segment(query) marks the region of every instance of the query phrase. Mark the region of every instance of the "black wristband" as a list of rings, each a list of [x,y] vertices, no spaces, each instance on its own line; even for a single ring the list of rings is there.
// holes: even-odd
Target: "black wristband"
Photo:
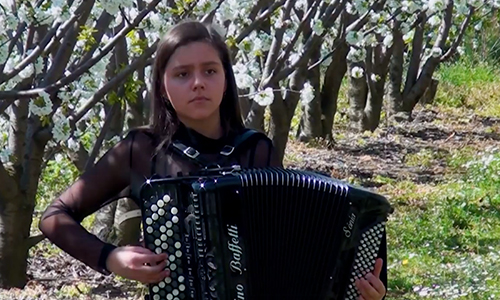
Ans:
[[[116,248],[118,248],[116,246],[108,243],[106,243],[102,249],[99,257],[98,266],[101,272],[106,275],[110,275],[112,273],[107,269],[106,262],[108,257],[111,252]]]

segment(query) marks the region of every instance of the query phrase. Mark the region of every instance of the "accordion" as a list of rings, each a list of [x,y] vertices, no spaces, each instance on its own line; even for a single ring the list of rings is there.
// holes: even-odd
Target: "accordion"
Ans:
[[[353,282],[374,269],[375,258],[386,255],[385,223],[392,209],[385,197],[314,172],[280,168],[242,169],[235,167],[202,172],[183,177],[149,179],[141,188],[141,199],[142,221],[145,246],[155,253],[167,252],[169,256],[167,266],[171,275],[158,283],[148,285],[150,300],[211,299],[356,299],[360,296]]]

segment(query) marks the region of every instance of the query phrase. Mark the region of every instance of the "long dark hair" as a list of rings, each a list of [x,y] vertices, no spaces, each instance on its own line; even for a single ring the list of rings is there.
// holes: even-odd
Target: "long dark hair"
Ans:
[[[166,93],[163,86],[163,78],[166,66],[171,56],[177,48],[193,42],[197,42],[201,41],[206,42],[213,46],[218,52],[225,72],[226,84],[226,89],[219,108],[222,128],[225,134],[243,128],[243,125],[239,103],[237,87],[232,67],[232,64],[228,48],[223,39],[213,27],[208,24],[190,20],[182,22],[170,29],[163,39],[159,43],[157,49],[153,67],[152,82],[152,107],[150,117],[150,128],[158,140],[157,149],[161,149],[164,145],[168,145],[179,126],[179,120],[175,111],[170,102],[166,97]]]

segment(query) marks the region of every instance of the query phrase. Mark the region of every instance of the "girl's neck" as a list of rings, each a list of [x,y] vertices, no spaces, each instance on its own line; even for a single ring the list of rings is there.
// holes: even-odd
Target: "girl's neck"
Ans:
[[[223,136],[223,130],[221,125],[220,118],[211,118],[207,120],[186,120],[181,119],[180,121],[187,127],[194,130],[202,135],[212,139],[218,139]]]

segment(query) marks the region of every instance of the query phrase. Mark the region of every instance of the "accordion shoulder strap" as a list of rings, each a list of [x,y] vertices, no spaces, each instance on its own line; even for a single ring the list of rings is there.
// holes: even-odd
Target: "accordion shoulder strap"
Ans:
[[[188,146],[177,140],[172,142],[169,147],[176,153],[182,156],[189,158],[197,164],[202,167],[209,167],[220,164],[220,161],[225,159],[229,157],[237,151],[241,145],[242,145],[252,137],[263,134],[255,130],[251,129],[247,129],[243,134],[237,135],[233,141],[232,145],[225,145],[221,150],[219,154],[219,158],[216,162],[208,161],[199,151],[192,147]]]

